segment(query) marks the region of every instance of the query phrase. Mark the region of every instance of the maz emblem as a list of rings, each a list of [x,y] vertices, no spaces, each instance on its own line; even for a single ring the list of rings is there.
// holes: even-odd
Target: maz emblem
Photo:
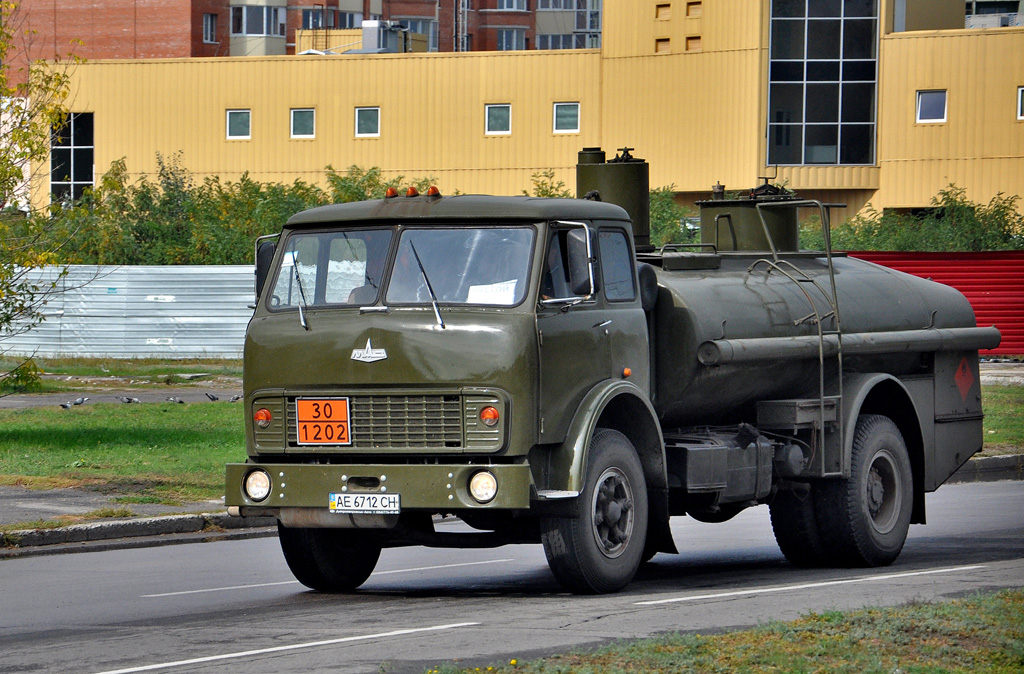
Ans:
[[[369,338],[364,349],[353,349],[351,356],[352,360],[368,363],[379,361],[387,358],[387,354],[385,349],[373,349]]]

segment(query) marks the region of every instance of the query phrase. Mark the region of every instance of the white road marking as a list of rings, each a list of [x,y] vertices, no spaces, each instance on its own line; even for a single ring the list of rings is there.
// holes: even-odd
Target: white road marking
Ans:
[[[214,662],[324,646],[413,634],[462,628],[481,624],[476,622],[466,622],[443,625],[404,629],[381,633],[346,637],[341,638],[244,651],[190,659],[101,672],[97,674],[130,674],[161,669],[167,669]]]
[[[295,580],[287,581],[231,586],[222,587],[142,595],[141,598],[156,598],[217,592],[295,584],[299,582]],[[512,558],[504,559],[489,560],[421,567],[374,572],[373,576],[453,568],[489,564],[502,563],[514,561]]]
[[[693,596],[635,602],[635,605],[642,605],[646,606],[716,599],[819,588],[858,583],[885,581],[895,579],[981,569],[986,565],[972,565],[922,571],[887,574],[829,581],[750,589]]]

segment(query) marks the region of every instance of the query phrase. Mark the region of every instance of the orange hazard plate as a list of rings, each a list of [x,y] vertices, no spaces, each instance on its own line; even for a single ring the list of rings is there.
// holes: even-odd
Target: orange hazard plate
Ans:
[[[296,402],[297,439],[298,445],[350,445],[349,398],[311,399],[298,398]]]

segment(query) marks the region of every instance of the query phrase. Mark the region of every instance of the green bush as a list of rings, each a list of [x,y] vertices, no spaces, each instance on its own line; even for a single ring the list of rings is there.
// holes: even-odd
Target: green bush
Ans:
[[[683,226],[683,219],[692,215],[691,210],[674,203],[674,184],[657,188],[650,190],[650,228],[651,244],[658,247],[671,243],[691,243],[698,239],[700,235],[695,231],[687,231]]]
[[[992,198],[986,206],[967,200],[965,189],[950,185],[931,200],[931,208],[921,213],[902,213],[890,210],[878,211],[870,207],[867,211],[831,229],[832,247],[837,250],[870,250],[959,252],[1024,249],[1024,216],[1016,208],[1018,196],[1006,196],[1001,193]],[[801,248],[822,250],[823,239],[819,222],[808,219],[801,227]]]

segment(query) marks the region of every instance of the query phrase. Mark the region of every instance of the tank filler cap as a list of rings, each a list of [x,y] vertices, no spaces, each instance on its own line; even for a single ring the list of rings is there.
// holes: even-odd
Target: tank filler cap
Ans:
[[[626,147],[618,148],[619,153],[612,159],[608,160],[608,163],[644,162],[644,159],[635,158],[630,153],[636,148]]]

